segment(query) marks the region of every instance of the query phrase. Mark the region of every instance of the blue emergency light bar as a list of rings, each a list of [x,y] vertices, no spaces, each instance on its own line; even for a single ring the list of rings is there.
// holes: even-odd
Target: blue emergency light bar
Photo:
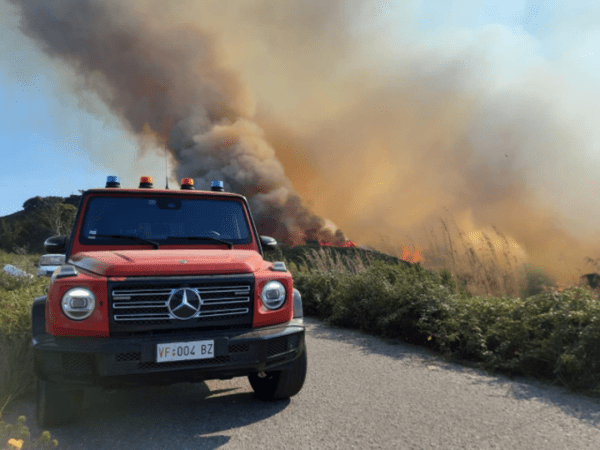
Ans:
[[[223,192],[224,190],[224,185],[223,181],[219,180],[213,180],[211,184],[211,191]]]
[[[118,176],[108,176],[107,179],[106,186],[104,187],[109,188],[119,188],[120,186],[120,181]]]

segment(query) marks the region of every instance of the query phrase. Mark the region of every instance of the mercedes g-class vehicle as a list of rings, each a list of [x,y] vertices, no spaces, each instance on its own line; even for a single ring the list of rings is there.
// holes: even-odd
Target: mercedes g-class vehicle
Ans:
[[[307,359],[301,297],[284,263],[265,261],[263,252],[276,248],[277,240],[258,235],[247,200],[242,195],[224,192],[222,181],[214,181],[210,191],[194,190],[194,179],[182,179],[181,189],[154,189],[151,177],[142,177],[138,189],[122,189],[118,177],[109,176],[105,187],[84,191],[70,238],[54,235],[44,243],[48,253],[64,255],[64,262],[52,274],[46,295],[35,299],[32,308],[32,331],[35,371],[37,378],[37,420],[40,426],[57,425],[72,421],[80,416],[85,389],[93,386],[111,389],[142,384],[168,384],[247,376],[257,398],[265,401],[292,397],[302,389],[307,369]]]

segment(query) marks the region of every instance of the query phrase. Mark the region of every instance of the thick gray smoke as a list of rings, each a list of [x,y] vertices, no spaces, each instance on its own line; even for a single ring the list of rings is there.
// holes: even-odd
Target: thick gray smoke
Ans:
[[[190,25],[168,27],[164,22],[145,21],[135,15],[135,8],[97,0],[68,0],[57,2],[41,0],[10,0],[21,9],[21,30],[36,41],[46,53],[73,66],[84,80],[84,87],[95,92],[132,131],[141,136],[152,134],[162,144],[167,144],[177,164],[177,178],[194,177],[197,187],[207,189],[212,179],[224,180],[226,189],[246,195],[252,205],[259,232],[289,243],[298,243],[311,239],[340,242],[345,238],[339,230],[334,233],[324,220],[309,211],[291,185],[273,149],[265,139],[260,128],[252,121],[253,103],[239,75],[222,64],[214,35]]]
[[[600,9],[583,0],[534,6],[514,2],[492,7],[487,2],[394,2],[375,0],[295,0],[283,2],[260,0],[76,0],[7,0],[19,8],[22,30],[48,54],[71,65],[80,75],[87,90],[96,93],[135,135],[156,141],[148,148],[170,147],[177,177],[194,177],[199,188],[207,189],[211,179],[223,179],[228,188],[249,197],[262,232],[290,242],[335,238],[319,216],[329,218],[354,240],[387,251],[382,239],[401,247],[410,240],[422,248],[425,264],[435,259],[436,242],[429,243],[429,232],[448,211],[468,244],[486,246],[485,236],[499,232],[493,243],[500,256],[509,254],[543,267],[563,281],[576,279],[585,258],[600,255],[597,233],[599,178],[598,100],[600,95],[597,21]],[[250,90],[259,101],[255,106]]]

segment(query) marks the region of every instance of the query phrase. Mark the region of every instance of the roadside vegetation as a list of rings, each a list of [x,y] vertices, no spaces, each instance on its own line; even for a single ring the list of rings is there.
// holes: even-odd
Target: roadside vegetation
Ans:
[[[33,299],[44,294],[49,278],[27,277],[14,277],[0,270],[0,449],[36,449],[55,448],[58,444],[46,430],[37,438],[33,439],[26,424],[26,416],[20,416],[15,424],[5,423],[2,419],[2,413],[11,402],[34,391],[35,387],[35,379],[33,369],[33,351],[31,343],[31,327],[30,312]],[[9,263],[33,276],[36,272],[35,264],[42,255],[36,254],[27,254],[23,248],[15,248],[15,252],[11,253],[0,251],[0,269]]]
[[[600,304],[597,293],[585,286],[575,286],[560,290],[549,288],[539,294],[524,298],[507,295],[500,297],[476,295],[457,288],[449,272],[430,273],[419,265],[409,267],[375,262],[359,272],[341,271],[334,267],[326,271],[311,269],[294,273],[295,285],[301,291],[306,315],[316,317],[336,326],[352,328],[383,337],[397,339],[431,348],[452,360],[466,362],[480,368],[509,375],[521,375],[530,376],[570,388],[599,393],[600,367]],[[321,250],[311,256],[326,261],[330,259],[329,250]]]
[[[600,394],[600,302],[597,290],[590,287],[584,278],[574,281],[571,286],[557,286],[554,279],[541,269],[521,262],[511,252],[508,240],[498,233],[494,236],[482,236],[483,247],[474,247],[459,230],[451,237],[449,223],[442,221],[442,239],[429,241],[423,265],[411,263],[390,255],[364,248],[340,248],[312,246],[292,247],[281,245],[266,257],[273,261],[285,261],[294,276],[295,285],[302,294],[305,315],[324,320],[332,325],[351,328],[387,338],[397,339],[431,348],[445,358],[499,373],[530,376],[572,389],[582,390],[589,394]],[[0,270],[0,448],[49,448],[57,444],[46,431],[38,439],[32,439],[22,416],[12,425],[1,421],[1,413],[17,399],[35,392],[30,325],[30,310],[33,299],[44,294],[49,278],[12,277]],[[58,229],[63,233],[69,231],[75,209],[69,205],[36,201],[29,205],[38,216],[47,216],[43,227],[47,233],[42,240]],[[0,249],[0,267],[9,264],[35,275],[40,253],[29,254],[26,247],[17,247],[5,236],[5,244],[13,244],[11,253]],[[0,222],[2,232],[19,229],[18,221]],[[500,252],[492,242],[505,240]],[[600,260],[587,259],[597,271]]]
[[[511,252],[508,240],[496,231],[494,236],[481,234],[482,245],[475,247],[459,229],[452,236],[448,222],[441,220],[442,238],[437,242],[429,242],[424,265],[407,263],[380,253],[351,248],[341,249],[318,247],[307,249],[281,247],[271,260],[285,260],[294,276],[295,285],[302,294],[305,315],[321,319],[332,325],[356,329],[372,334],[428,347],[440,353],[444,358],[498,373],[529,376],[592,395],[600,395],[600,302],[597,287],[586,278],[574,279],[570,286],[558,285],[553,277],[540,268],[522,262]],[[600,261],[588,258],[586,262],[598,271]]]

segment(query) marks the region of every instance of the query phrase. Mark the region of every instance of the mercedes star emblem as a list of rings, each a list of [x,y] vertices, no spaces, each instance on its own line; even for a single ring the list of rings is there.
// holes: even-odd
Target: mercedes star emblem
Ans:
[[[195,317],[199,315],[202,302],[201,298],[197,289],[187,288],[181,288],[172,290],[167,303],[168,309],[172,316],[181,320],[186,320]]]

